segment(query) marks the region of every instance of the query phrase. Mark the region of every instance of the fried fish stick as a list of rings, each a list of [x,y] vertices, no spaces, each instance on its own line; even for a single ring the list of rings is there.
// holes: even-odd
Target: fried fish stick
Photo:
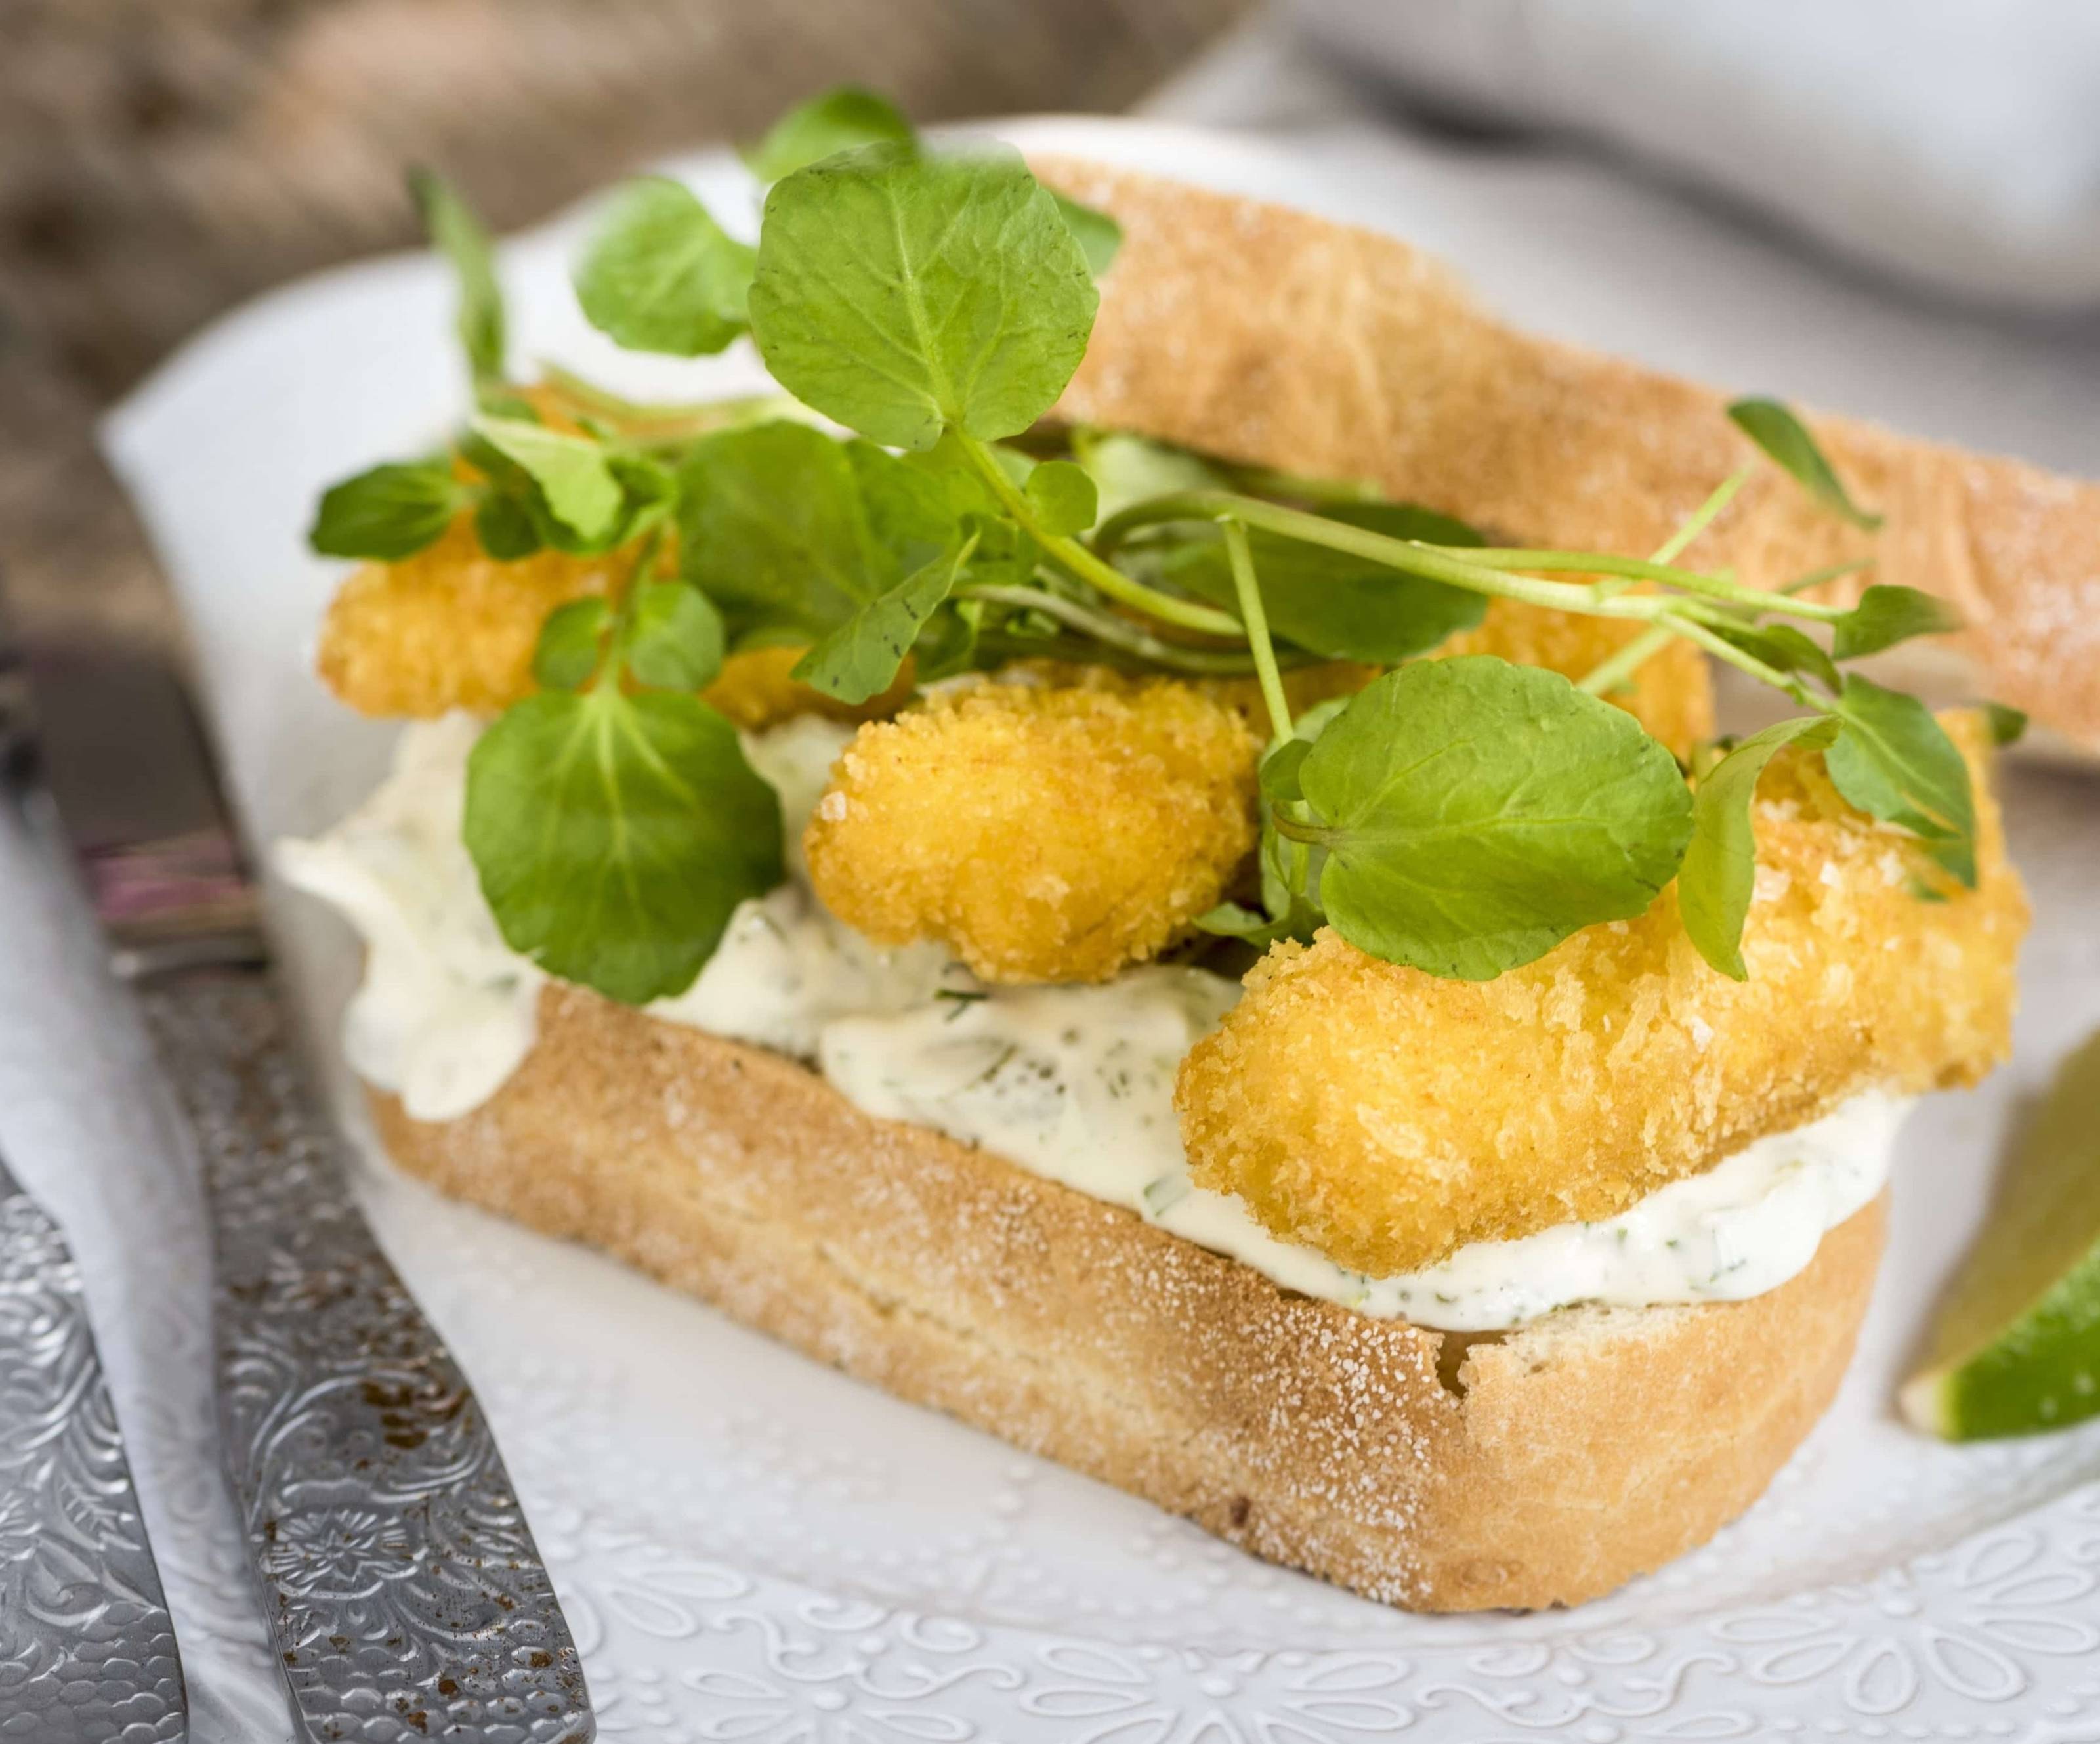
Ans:
[[[1125,965],[1154,956],[1218,899],[1234,868],[1254,846],[1255,738],[1234,711],[1175,681],[1127,682],[1098,673],[1084,687],[985,682],[937,696],[889,722],[866,726],[845,753],[805,839],[816,894],[837,917],[880,944],[942,939],[982,978],[1004,982],[1105,981]]]
[[[631,551],[579,557],[546,550],[516,562],[501,563],[482,551],[470,516],[461,516],[435,544],[399,562],[365,563],[337,592],[322,626],[316,660],[319,674],[339,700],[366,715],[432,718],[455,709],[493,713],[531,692],[531,657],[541,626],[555,607],[586,594],[605,594],[625,578],[635,559]]]
[[[1308,947],[1280,945],[1250,974],[1246,997],[1184,1062],[1176,1093],[1185,1143],[1200,1184],[1242,1195],[1266,1226],[1374,1276],[1417,1269],[1473,1240],[1517,1238],[1560,1223],[1607,1217],[1665,1182],[1698,1172],[1761,1137],[1802,1126],[1868,1088],[1909,1093],[1974,1082],[2006,1053],[2014,996],[2014,965],[2027,911],[1987,784],[1988,734],[1973,713],[1945,717],[1976,775],[1980,883],[1973,892],[1952,888],[1908,836],[1847,807],[1812,754],[1784,753],[1771,765],[1756,802],[1757,889],[1743,941],[1749,980],[1735,983],[1706,966],[1684,933],[1670,887],[1642,918],[1587,928],[1535,962],[1484,983],[1447,980],[1371,958],[1326,930]],[[1920,899],[1921,881],[1946,899]]]
[[[492,713],[532,692],[532,654],[545,617],[558,606],[579,597],[618,591],[637,560],[633,549],[583,558],[546,550],[516,562],[501,563],[483,552],[469,517],[462,517],[434,545],[403,561],[362,566],[339,589],[324,622],[316,662],[320,674],[340,700],[366,715],[433,718],[455,709]],[[739,726],[754,731],[809,712],[854,722],[880,717],[900,707],[912,689],[909,666],[891,690],[860,706],[842,704],[788,676],[804,649],[779,646],[731,656],[704,697]]]

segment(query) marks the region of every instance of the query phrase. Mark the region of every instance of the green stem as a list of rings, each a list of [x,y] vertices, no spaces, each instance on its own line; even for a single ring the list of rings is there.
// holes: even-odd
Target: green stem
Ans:
[[[1278,834],[1295,842],[1313,846],[1326,845],[1333,841],[1339,832],[1330,828],[1294,818],[1284,806],[1277,805],[1271,807],[1272,821]]]
[[[1476,593],[1555,609],[1598,616],[1652,620],[1666,608],[1669,601],[1651,594],[1608,598],[1592,586],[1503,574],[1499,568],[1472,561],[1489,554],[1470,548],[1434,547],[1387,536],[1333,519],[1256,499],[1219,492],[1174,492],[1136,505],[1112,518],[1096,533],[1096,550],[1113,550],[1130,532],[1142,526],[1167,521],[1235,519],[1245,525],[1336,550]]]
[[[1674,633],[1665,627],[1652,627],[1637,636],[1580,680],[1577,687],[1590,695],[1606,695],[1630,681],[1642,665],[1666,647]],[[1735,497],[1750,475],[1750,468],[1744,468],[1725,479],[1652,555],[1654,563],[1671,564],[1705,530]]]
[[[1590,695],[1604,696],[1630,681],[1641,665],[1665,647],[1675,633],[1667,626],[1657,625],[1641,632],[1578,681],[1576,688]]]
[[[627,641],[631,630],[636,599],[651,572],[664,534],[660,522],[650,530],[640,549],[628,581],[615,605],[611,631],[608,638],[607,656],[585,689],[594,691],[609,686],[617,689],[625,670]]]
[[[1244,638],[1242,625],[1229,614],[1161,592],[1123,574],[1105,560],[1069,536],[1053,535],[1043,530],[1022,492],[1014,485],[984,444],[976,439],[958,435],[960,447],[1001,505],[1057,563],[1108,597],[1159,620],[1192,630],[1239,641]]]
[[[1224,540],[1242,620],[1257,671],[1264,700],[1272,722],[1274,744],[1290,738],[1294,725],[1290,709],[1282,687],[1246,529],[1239,522],[1228,519],[1222,523]]]
[[[1205,676],[1243,676],[1260,671],[1255,657],[1247,653],[1207,651],[1182,647],[1148,634],[1142,628],[1040,589],[981,583],[956,589],[954,596],[1039,612],[1120,649],[1175,669]]]
[[[1454,547],[1423,547],[1464,559],[1490,570],[1570,572],[1622,576],[1657,582],[1694,594],[1824,622],[1843,616],[1843,609],[1799,601],[1778,593],[1649,560],[1619,557],[1608,554],[1556,550]]]
[[[1705,530],[1735,497],[1749,477],[1752,469],[1746,467],[1727,477],[1654,554],[1652,560],[1659,564],[1670,565]]]
[[[1699,645],[1715,657],[1793,698],[1802,706],[1824,713],[1833,712],[1830,704],[1813,693],[1798,680],[1770,666],[1695,620],[1672,616],[1662,621]]]

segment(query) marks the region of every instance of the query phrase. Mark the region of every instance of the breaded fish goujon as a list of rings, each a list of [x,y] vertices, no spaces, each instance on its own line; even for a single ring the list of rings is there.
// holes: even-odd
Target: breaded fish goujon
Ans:
[[[1785,753],[1770,766],[1754,807],[1758,885],[1743,940],[1749,978],[1736,983],[1706,966],[1684,933],[1671,888],[1639,920],[1589,927],[1535,962],[1482,983],[1441,978],[1368,956],[1326,929],[1310,947],[1281,944],[1248,976],[1246,996],[1182,1066],[1176,1100],[1193,1176],[1201,1185],[1240,1194],[1268,1228],[1374,1277],[1435,1263],[1461,1244],[1608,1216],[1668,1181],[1699,1172],[1760,1137],[1798,1128],[1870,1088],[1908,1093],[1976,1081],[2006,1053],[2026,903],[1987,783],[1988,732],[1977,715],[1944,717],[1976,776],[1979,881],[1973,892],[1949,886],[1910,837],[1846,806],[1814,757]],[[1921,881],[1945,899],[1920,900]]]
[[[981,683],[934,697],[892,722],[865,726],[842,757],[805,839],[814,890],[834,915],[880,944],[939,938],[983,979],[1007,982],[1106,980],[1124,965],[1154,957],[1217,900],[1237,865],[1254,847],[1255,739],[1233,709],[1171,679],[1131,683],[1098,673],[1084,687]]]

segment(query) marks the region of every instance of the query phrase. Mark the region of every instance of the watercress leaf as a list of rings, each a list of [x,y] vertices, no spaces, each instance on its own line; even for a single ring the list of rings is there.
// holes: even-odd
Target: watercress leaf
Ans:
[[[1486,611],[1485,598],[1330,549],[1255,529],[1248,541],[1273,634],[1321,657],[1391,665],[1427,651],[1458,632],[1479,625]],[[1360,504],[1337,506],[1326,518],[1394,537],[1438,544],[1478,545],[1480,537],[1461,522],[1409,504]],[[1200,596],[1236,612],[1236,594],[1221,544],[1207,537],[1192,541],[1163,562],[1162,575]]]
[[[1962,628],[1960,615],[1946,602],[1908,586],[1877,584],[1868,587],[1853,609],[1833,623],[1832,654],[1840,661],[1870,655],[1917,636],[1943,634]]]
[[[1312,740],[1295,735],[1272,748],[1263,757],[1259,771],[1259,788],[1263,798],[1271,805],[1295,803],[1304,798],[1299,778],[1304,761],[1312,748]]]
[[[1074,200],[1059,192],[1052,196],[1070,232],[1079,244],[1092,277],[1098,280],[1110,270],[1120,248],[1123,233],[1120,224],[1109,214]]]
[[[1780,402],[1762,399],[1743,399],[1728,407],[1728,416],[1767,457],[1794,478],[1820,506],[1863,531],[1875,531],[1883,523],[1882,515],[1864,512],[1853,502],[1820,447],[1793,412]]]
[[[1068,461],[1051,461],[1038,466],[1030,472],[1025,487],[1026,498],[1045,532],[1053,536],[1068,536],[1085,531],[1095,523],[1098,505],[1097,492],[1092,479],[1082,467]]]
[[[1840,688],[1842,679],[1829,653],[1795,625],[1780,622],[1756,624],[1714,621],[1705,626],[1714,633],[1780,672],[1805,673],[1818,680],[1833,693]]]
[[[483,416],[473,420],[472,430],[529,477],[538,489],[549,517],[585,541],[604,539],[616,530],[623,501],[622,483],[608,462],[607,451],[593,441],[523,421]]]
[[[889,581],[862,510],[852,464],[841,443],[800,423],[774,422],[721,432],[695,443],[681,469],[677,522],[682,572],[721,610],[734,648],[770,642],[812,642],[842,623]]]
[[[533,655],[532,669],[535,682],[545,690],[574,690],[586,682],[596,670],[602,657],[603,634],[610,620],[610,609],[603,597],[589,596],[567,602],[554,610],[542,625]]]
[[[899,576],[917,568],[957,541],[961,510],[951,483],[862,439],[844,444],[869,532],[875,542],[896,560],[891,574]]]
[[[916,140],[912,126],[891,102],[858,86],[844,86],[831,90],[787,112],[758,142],[743,149],[741,155],[750,172],[761,183],[774,183],[813,163],[853,148],[885,142],[909,147]]]
[[[1848,802],[1875,817],[1899,824],[1918,836],[1934,859],[1968,888],[1976,885],[1974,801],[1969,769],[1961,753],[1929,709],[1914,697],[1883,688],[1855,673],[1848,673],[1838,700],[1839,735],[1824,755],[1833,784]]]
[[[475,526],[478,540],[487,554],[501,562],[514,562],[541,550],[544,543],[530,508],[519,496],[493,488],[483,498],[476,512]]]
[[[755,250],[726,235],[691,191],[668,177],[646,176],[631,180],[622,188],[576,269],[574,285],[580,307],[592,324],[627,349],[687,357],[720,351],[743,331]]]
[[[725,634],[721,616],[704,594],[684,582],[656,582],[641,586],[634,598],[625,652],[628,671],[642,685],[672,691],[697,691],[711,682],[719,671],[724,657]]]
[[[978,636],[983,612],[979,603],[950,601],[937,610],[922,627],[913,648],[916,682],[924,685],[974,669],[978,663]]]
[[[2001,748],[2008,747],[2018,742],[2027,731],[2029,717],[2023,710],[1995,701],[1987,701],[1983,704],[1993,745]]]
[[[322,497],[308,540],[313,550],[324,555],[397,561],[426,547],[443,535],[470,495],[456,479],[448,461],[440,459],[421,462],[383,464],[332,486]]]
[[[841,701],[858,705],[893,685],[924,624],[947,598],[968,552],[960,546],[940,555],[857,611],[851,618],[819,640],[799,660],[790,676]]]
[[[1837,723],[1825,715],[1784,721],[1747,737],[1721,759],[1700,781],[1694,795],[1692,835],[1678,873],[1679,907],[1688,934],[1706,961],[1719,973],[1739,982],[1748,978],[1740,942],[1755,884],[1754,837],[1749,812],[1758,781],[1773,755],[1789,744],[1811,749],[1826,747],[1836,738]]]
[[[1485,656],[1412,663],[1373,682],[1330,723],[1299,770],[1299,780],[1329,855],[1317,885],[1320,902],[1341,935],[1370,954],[1442,976],[1483,980],[1533,960],[1582,926],[1640,914],[1674,873],[1690,830],[1692,797],[1671,755],[1623,711],[1581,692],[1560,674]]]
[[[946,428],[989,441],[1025,430],[1053,404],[1083,357],[1098,299],[1083,257],[1052,197],[1011,149],[928,158],[898,144],[871,145],[811,165],[776,184],[767,198],[749,310],[760,352],[776,381],[806,404],[881,443],[911,450],[930,448]]]
[[[774,888],[783,878],[781,809],[774,792],[746,763],[734,726],[692,695],[660,691],[627,695],[609,683],[584,691],[542,691],[510,708],[478,741],[469,759],[463,837],[505,942],[551,974],[633,1004],[683,991],[714,950],[738,903]]]
[[[1099,516],[1106,520],[1138,501],[1181,492],[1221,488],[1224,483],[1219,473],[1198,457],[1185,450],[1126,433],[1081,430],[1074,433],[1074,456],[1096,483]]]
[[[488,232],[470,206],[450,184],[430,170],[419,168],[410,171],[410,188],[430,240],[449,263],[459,289],[456,328],[475,382],[497,381],[503,373],[506,346],[505,309],[495,271],[493,249]]]

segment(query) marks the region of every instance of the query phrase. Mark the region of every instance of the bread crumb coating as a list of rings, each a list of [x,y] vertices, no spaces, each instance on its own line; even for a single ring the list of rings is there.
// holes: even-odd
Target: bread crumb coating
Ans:
[[[541,625],[555,607],[585,595],[607,594],[627,576],[634,554],[618,551],[582,558],[548,550],[514,562],[501,563],[482,550],[470,515],[461,515],[435,543],[403,560],[364,564],[339,588],[324,620],[316,660],[319,675],[340,700],[367,716],[434,718],[457,708],[491,713],[532,691],[532,658]]]
[[[1515,1238],[1560,1223],[1608,1217],[1666,1182],[1701,1172],[1759,1137],[1805,1124],[1868,1088],[1907,1093],[1973,1083],[2005,1055],[2014,1000],[2014,959],[2028,913],[1988,784],[1988,735],[1978,715],[1943,717],[1970,762],[1977,786],[1979,888],[1953,888],[1908,836],[1846,806],[1813,753],[1782,753],[1770,766],[1754,806],[1758,883],[1743,941],[1749,980],[1733,982],[1706,965],[1683,929],[1672,885],[1642,918],[1586,928],[1533,963],[1483,983],[1446,980],[1368,956],[1326,929],[1310,947],[1280,944],[1248,975],[1246,998],[1184,1062],[1176,1092],[1184,1140],[1199,1184],[1241,1195],[1268,1227],[1374,1276],[1423,1267],[1469,1241]]]
[[[1229,876],[1255,844],[1254,795],[1256,740],[1233,710],[1176,681],[1129,682],[1096,673],[1083,687],[980,682],[934,696],[889,722],[866,725],[843,756],[804,840],[815,890],[834,915],[880,944],[895,946],[924,938],[942,940],[982,978],[997,982],[1097,982],[1155,956],[1219,899]]]

